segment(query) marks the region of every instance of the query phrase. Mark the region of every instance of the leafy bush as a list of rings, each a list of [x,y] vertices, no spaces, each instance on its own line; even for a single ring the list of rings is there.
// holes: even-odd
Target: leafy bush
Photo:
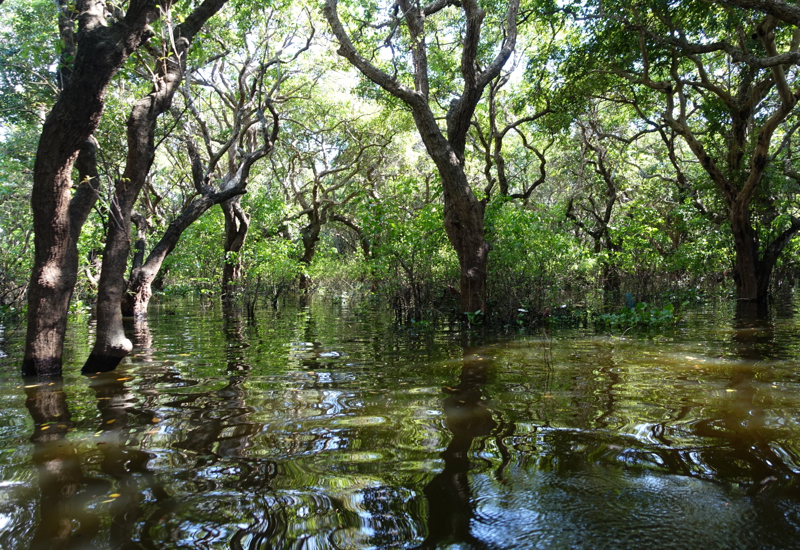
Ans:
[[[674,325],[677,321],[675,314],[675,308],[670,302],[660,308],[654,305],[650,306],[645,302],[637,302],[633,308],[625,308],[616,312],[602,314],[596,317],[596,324],[598,327],[618,328],[627,327],[661,327]]]

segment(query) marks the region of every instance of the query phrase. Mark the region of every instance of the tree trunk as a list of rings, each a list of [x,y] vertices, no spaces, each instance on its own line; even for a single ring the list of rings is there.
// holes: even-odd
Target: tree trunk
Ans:
[[[750,222],[750,213],[748,208],[738,201],[731,207],[730,218],[735,250],[735,256],[734,279],[736,286],[737,299],[741,301],[759,301],[766,300],[766,288],[763,297],[759,295],[759,263],[758,243]]]
[[[736,284],[737,300],[742,301],[752,301],[765,304],[769,299],[769,290],[773,271],[778,259],[786,246],[800,230],[800,219],[792,218],[789,227],[764,247],[760,246],[756,233],[751,224],[749,206],[742,201],[737,201],[731,206],[730,216],[731,226],[734,239],[735,253],[734,279]]]
[[[102,372],[113,370],[132,349],[132,344],[123,331],[121,305],[126,286],[124,277],[130,248],[131,212],[135,198],[129,187],[119,194],[119,186],[109,210],[109,226],[98,288],[97,311],[97,330],[95,344],[82,370],[84,373],[93,372]]]
[[[132,270],[127,290],[123,298],[121,310],[122,310],[122,315],[127,317],[142,318],[146,316],[149,302],[152,296],[152,284],[157,275],[162,262],[158,262],[158,266],[144,264],[138,268]]]
[[[489,247],[485,237],[483,207],[478,201],[474,200],[476,204],[459,202],[455,204],[445,201],[445,229],[449,239],[457,254],[461,273],[460,280],[460,294],[462,311],[468,312],[486,311],[486,283],[487,263]]]
[[[241,196],[237,196],[220,204],[225,217],[225,227],[224,260],[222,286],[223,301],[229,301],[241,292],[241,264],[240,253],[248,232],[250,217],[242,208],[240,204]]]
[[[316,247],[321,230],[322,223],[319,218],[318,214],[315,212],[310,214],[311,220],[308,225],[300,230],[304,247],[304,253],[300,260],[303,263],[307,266],[310,266],[316,253]],[[311,278],[301,272],[300,277],[299,285],[303,295],[307,295],[309,291],[311,283]]]
[[[65,220],[59,220],[60,230],[51,233],[47,224],[38,219],[34,208],[34,225],[35,237],[47,243],[41,246],[37,245],[37,256],[42,249],[55,252],[50,258],[36,258],[29,294],[29,304],[26,349],[22,370],[24,376],[60,374],[63,344],[70,298],[77,280],[78,256],[77,242],[83,225],[96,201],[98,195],[99,181],[96,165],[96,142],[91,137],[83,145],[79,153],[76,164],[81,182],[73,197],[69,200]],[[56,225],[54,219],[50,228]]]
[[[145,97],[136,102],[127,121],[127,140],[128,150],[125,169],[115,188],[115,193],[109,212],[109,226],[98,290],[97,319],[97,332],[95,344],[89,357],[83,367],[82,372],[102,372],[114,369],[132,349],[132,344],[124,333],[121,306],[126,287],[125,275],[130,248],[130,238],[132,209],[146,180],[155,157],[155,131],[158,117],[169,109],[176,91],[184,75],[186,59],[192,39],[208,19],[221,9],[226,0],[205,0],[182,24],[175,28],[173,44],[177,48],[157,64],[157,77],[152,91]]]
[[[146,317],[148,304],[152,296],[151,286],[168,254],[172,252],[179,241],[182,234],[189,226],[214,205],[228,200],[243,193],[243,189],[234,187],[223,192],[207,194],[196,199],[169,225],[160,240],[153,248],[146,260],[141,266],[132,270],[127,290],[124,295],[121,311],[125,316]]]
[[[144,264],[132,270],[127,291],[124,296],[121,310],[124,314],[139,317],[146,316],[148,304],[152,294],[151,286],[168,254],[175,248],[183,232],[203,214],[213,206],[228,201],[245,193],[252,165],[265,156],[273,149],[279,129],[277,112],[270,108],[273,118],[273,127],[269,137],[265,136],[264,146],[244,156],[239,165],[225,176],[223,190],[215,192],[205,184],[210,175],[209,168],[203,167],[196,146],[189,140],[189,155],[192,160],[192,169],[195,188],[201,191],[201,196],[192,201],[175,220],[171,222],[162,237],[149,254]],[[266,118],[263,122],[266,128]]]
[[[463,162],[445,139],[439,140],[424,140],[429,154],[436,164],[442,179],[442,185],[444,192],[444,225],[446,233],[458,257],[460,269],[460,295],[462,311],[469,312],[486,311],[486,278],[489,247],[485,237],[484,220],[484,204],[475,197],[468,183]]]
[[[374,259],[373,250],[369,237],[361,226],[360,226],[351,219],[339,214],[332,213],[328,216],[332,221],[337,221],[345,225],[351,229],[356,233],[365,261],[368,262]]]
[[[157,18],[161,9],[154,0],[133,0],[123,21],[108,25],[103,3],[81,0],[76,4],[76,12],[80,13],[77,52],[69,79],[43,126],[35,160],[31,201],[33,216],[35,252],[28,301],[28,322],[25,353],[22,369],[24,375],[60,373],[68,307],[77,277],[77,235],[90,210],[76,207],[73,212],[70,198],[72,185],[71,172],[81,147],[97,128],[104,108],[104,94],[108,83],[131,52],[135,50],[150,34],[149,24]]]

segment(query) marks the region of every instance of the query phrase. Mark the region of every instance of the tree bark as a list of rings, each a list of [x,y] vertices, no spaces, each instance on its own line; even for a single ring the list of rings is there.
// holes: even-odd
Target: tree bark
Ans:
[[[749,205],[741,204],[745,201],[736,201],[731,209],[730,217],[735,249],[735,260],[734,279],[736,287],[737,299],[741,301],[752,301],[760,303],[767,303],[769,296],[769,289],[773,272],[778,259],[786,246],[800,230],[800,219],[792,218],[790,226],[768,244],[762,252],[756,233],[752,226]]]
[[[223,269],[222,288],[223,301],[229,301],[241,292],[241,260],[239,255],[243,247],[249,227],[250,217],[242,208],[240,203],[241,195],[220,203],[225,217],[225,241],[224,245],[225,257]]]
[[[103,111],[105,88],[124,61],[151,34],[149,24],[159,16],[160,6],[170,6],[170,0],[131,0],[125,18],[108,26],[103,2],[80,0],[75,4],[78,17],[77,47],[74,66],[60,96],[43,125],[35,160],[31,203],[33,216],[35,252],[28,301],[28,324],[22,372],[26,375],[60,373],[68,307],[77,277],[77,258],[76,237],[89,212],[71,201],[71,172],[81,147],[97,128]]]
[[[457,254],[461,271],[460,284],[461,307],[464,312],[486,311],[486,272],[489,247],[485,237],[484,222],[484,204],[474,196],[466,175],[464,154],[467,134],[476,107],[486,86],[499,74],[515,47],[517,34],[516,19],[520,1],[514,0],[509,1],[504,40],[497,55],[485,69],[480,70],[477,60],[481,26],[486,15],[475,0],[464,0],[458,4],[464,12],[464,38],[460,70],[465,83],[461,95],[453,101],[447,114],[446,138],[429,105],[429,76],[424,24],[427,16],[456,3],[437,2],[425,7],[407,0],[398,0],[398,6],[403,13],[412,46],[414,90],[407,86],[395,77],[383,72],[359,54],[338,16],[337,0],[326,0],[323,11],[340,45],[338,52],[369,79],[406,104],[410,109],[418,131],[428,153],[436,165],[441,177],[444,193],[444,226],[449,239]]]
[[[191,41],[207,20],[219,11],[227,0],[205,0],[175,30],[171,42],[164,45],[164,57],[158,61],[153,90],[145,97],[136,102],[127,123],[127,140],[128,150],[125,169],[115,188],[115,192],[109,211],[109,226],[98,290],[97,317],[97,334],[94,347],[82,370],[84,372],[100,372],[113,370],[132,349],[132,344],[123,331],[121,306],[126,287],[125,275],[130,248],[131,217],[132,209],[146,180],[155,157],[155,131],[158,117],[170,108],[175,93],[182,80]]]
[[[304,248],[303,256],[299,260],[307,266],[310,266],[316,253],[316,248],[323,223],[318,212],[315,208],[309,215],[310,220],[308,224],[300,230]],[[305,296],[309,293],[311,283],[311,279],[304,273],[300,273],[299,287]]]
[[[147,313],[147,308],[152,295],[151,284],[157,276],[163,262],[176,246],[185,230],[203,214],[216,204],[226,201],[245,192],[242,188],[236,187],[217,193],[210,193],[194,200],[167,228],[162,237],[152,250],[143,264],[132,270],[127,291],[124,295],[121,310],[125,316],[144,317]]]
[[[456,252],[460,267],[460,294],[462,311],[468,312],[486,311],[486,279],[489,245],[485,238],[484,219],[484,204],[477,200],[470,188],[461,163],[455,165],[448,163],[449,170],[443,170],[443,166],[439,166],[444,192],[444,225],[447,236]]]

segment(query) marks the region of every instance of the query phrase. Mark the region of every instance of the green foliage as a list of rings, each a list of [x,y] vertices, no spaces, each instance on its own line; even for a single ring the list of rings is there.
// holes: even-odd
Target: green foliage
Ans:
[[[605,328],[658,327],[666,327],[675,325],[678,321],[675,312],[674,306],[670,303],[660,307],[653,305],[648,306],[647,302],[637,302],[633,308],[624,308],[616,312],[601,314],[595,317],[595,322],[598,327]]]
[[[217,207],[192,224],[162,267],[163,294],[218,293],[224,262],[242,262],[242,288],[248,299],[275,298],[295,289],[300,274],[311,278],[315,290],[324,296],[359,296],[387,306],[418,328],[433,325],[436,318],[467,319],[470,326],[494,323],[524,328],[542,320],[547,309],[563,304],[577,316],[603,302],[613,305],[626,290],[652,303],[657,295],[694,296],[721,285],[728,290],[734,257],[726,201],[687,145],[664,129],[665,95],[627,78],[643,73],[642,42],[647,47],[649,79],[696,78],[697,64],[680,56],[662,39],[671,25],[690,40],[727,40],[761,56],[763,47],[747,33],[762,17],[754,12],[701,2],[604,2],[566,3],[523,2],[517,50],[497,94],[477,106],[465,158],[475,194],[486,200],[485,225],[488,243],[488,311],[460,313],[458,261],[444,231],[442,189],[405,106],[357,74],[335,54],[335,44],[319,39],[300,60],[267,66],[264,81],[291,73],[271,94],[281,119],[281,134],[271,157],[254,166],[242,204],[251,217],[250,231],[240,254],[223,257],[224,218]],[[0,8],[0,212],[0,308],[10,314],[20,311],[31,267],[33,241],[29,208],[34,152],[42,118],[56,100],[59,47],[53,2],[8,0]],[[229,102],[236,103],[237,76],[230,61],[255,54],[255,44],[289,36],[257,54],[270,59],[281,46],[296,52],[312,24],[320,37],[325,26],[315,4],[283,1],[261,3],[233,0],[200,34],[189,52],[188,66],[203,67],[213,60],[225,60],[214,69],[195,73],[196,105],[207,116],[210,141],[219,145],[232,135],[229,117],[208,91],[212,84],[230,90]],[[102,196],[78,243],[81,270],[74,308],[83,311],[93,298],[93,288],[83,271],[98,275],[92,257],[104,245],[109,190],[123,169],[127,150],[125,122],[134,101],[151,91],[151,68],[168,44],[167,27],[181,23],[196,2],[175,2],[169,15],[153,24],[157,36],[127,61],[107,91],[105,116],[95,135],[101,147]],[[155,227],[165,227],[196,195],[182,131],[189,114],[181,97],[175,99],[176,117],[165,117],[154,137],[159,146],[149,187],[136,211],[146,213]],[[752,204],[754,230],[761,245],[778,240],[799,213],[795,130],[782,125],[777,131],[770,164]],[[431,105],[443,128],[448,105],[464,87],[460,67],[464,23],[459,8],[453,4],[426,19]],[[402,24],[387,42],[390,26],[370,25],[391,15],[384,2],[341,0],[341,18],[372,62],[412,88],[408,31]],[[731,107],[703,86],[685,86],[690,123],[713,158],[729,173]],[[545,180],[527,200],[508,201],[486,183],[498,174],[497,159],[486,153],[491,119],[500,128],[545,109],[548,115],[508,129],[502,151],[511,192],[520,192],[539,178],[540,152],[546,150]],[[640,303],[633,308],[603,314],[595,319],[601,327],[666,326],[676,323],[674,309]],[[715,85],[731,90],[768,77],[766,68],[748,72],[719,52],[702,58]],[[481,2],[485,13],[477,64],[484,68],[502,40],[506,3]],[[595,168],[600,158],[581,141],[580,130],[592,124],[614,186],[614,203],[602,237],[591,236],[612,193]],[[311,265],[299,262],[304,252],[301,234],[314,204],[325,221]],[[795,238],[777,264],[775,288],[790,287],[799,270]],[[751,123],[761,125],[778,103],[772,91],[760,103]],[[628,20],[634,17],[653,34],[641,42]],[[784,47],[792,38],[788,24],[775,29]],[[585,229],[564,216],[569,202]],[[738,186],[747,170],[731,179]],[[215,178],[225,171],[223,159]]]
[[[547,306],[570,298],[584,296],[590,290],[586,285],[595,272],[596,262],[578,240],[564,231],[562,223],[562,205],[529,207],[510,201],[495,200],[491,202],[486,212],[487,237],[492,247],[489,263],[489,302],[493,313],[506,325],[516,322],[519,307],[540,314]]]
[[[205,294],[218,292],[222,275],[222,267],[224,259],[222,253],[223,248],[222,237],[224,233],[224,216],[219,208],[214,208],[196,221],[183,233],[181,241],[174,251],[165,260],[161,269],[165,285],[164,291],[168,294],[185,294],[189,292],[199,292]]]

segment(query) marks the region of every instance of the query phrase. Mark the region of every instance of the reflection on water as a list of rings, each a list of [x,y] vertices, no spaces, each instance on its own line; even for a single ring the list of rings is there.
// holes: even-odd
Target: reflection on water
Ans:
[[[687,328],[668,334],[625,338],[566,332],[498,339],[451,332],[424,335],[395,330],[380,314],[320,307],[264,312],[254,322],[235,311],[196,310],[189,304],[167,314],[154,310],[149,322],[130,322],[134,353],[117,371],[88,377],[77,374],[93,326],[73,322],[67,356],[77,358],[62,379],[19,379],[19,342],[3,342],[9,354],[0,364],[0,548],[230,548],[247,550],[282,548],[794,548],[800,532],[800,322],[785,313],[766,323],[748,311],[698,313]]]
[[[491,435],[498,426],[482,395],[482,387],[486,381],[486,373],[491,361],[484,361],[482,357],[465,355],[458,386],[442,388],[448,397],[444,399],[442,406],[446,417],[446,425],[453,437],[442,455],[445,467],[425,487],[424,492],[428,505],[428,534],[419,548],[434,548],[443,543],[465,543],[478,549],[486,546],[472,534],[471,524],[474,518],[474,510],[468,476],[470,468],[470,452],[476,439]]]

